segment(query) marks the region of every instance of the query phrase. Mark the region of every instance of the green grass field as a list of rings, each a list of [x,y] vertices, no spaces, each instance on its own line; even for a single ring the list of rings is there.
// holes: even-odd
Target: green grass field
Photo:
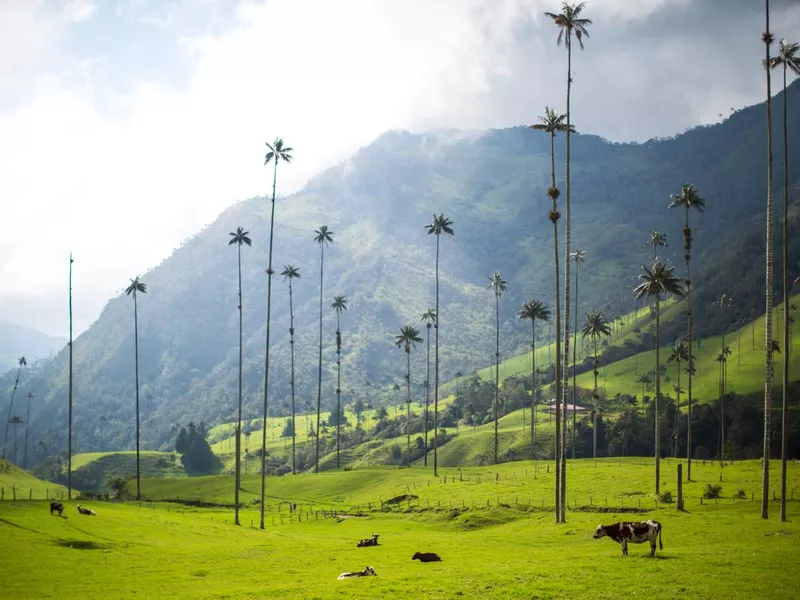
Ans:
[[[738,463],[724,468],[723,499],[699,504],[702,487],[719,479],[719,465],[696,463],[693,482],[687,486],[686,512],[679,513],[672,504],[656,507],[652,493],[652,461],[638,459],[571,462],[568,471],[570,509],[566,524],[554,525],[552,514],[537,508],[537,502],[550,503],[553,481],[545,463],[512,463],[490,468],[442,469],[437,480],[429,470],[386,468],[268,478],[270,502],[265,531],[258,529],[258,514],[252,507],[242,510],[242,527],[234,526],[232,509],[195,508],[168,502],[123,503],[91,502],[97,517],[80,516],[69,502],[64,517],[50,516],[44,501],[0,502],[0,567],[3,573],[3,597],[18,599],[181,598],[203,599],[308,598],[615,598],[644,595],[648,598],[795,598],[800,596],[800,580],[795,576],[796,554],[800,547],[800,501],[789,501],[789,523],[776,520],[778,503],[771,503],[772,518],[766,521],[759,518],[759,503],[748,498],[759,490],[759,462]],[[647,545],[630,546],[628,558],[609,539],[591,539],[598,522],[652,518],[662,521],[664,547],[650,560]],[[153,499],[194,496],[203,501],[230,501],[233,493],[231,476],[210,478],[148,479],[142,483],[146,495]],[[372,502],[373,508],[402,493],[417,496],[384,512],[377,510],[355,517],[354,507]],[[337,582],[339,573],[361,569],[372,565],[379,576]],[[410,560],[415,551],[438,552],[443,562],[424,564]],[[379,547],[356,549],[356,542],[374,532],[381,535]],[[800,465],[790,464],[790,487],[800,499]],[[663,461],[664,487],[672,489],[675,463]],[[298,502],[302,517],[289,513],[279,502]],[[646,512],[636,515],[621,513],[621,507],[637,508],[640,502]],[[324,518],[319,510],[339,509],[338,518]],[[734,501],[730,495],[743,488],[748,500]],[[244,488],[255,490],[257,477],[245,479]]]

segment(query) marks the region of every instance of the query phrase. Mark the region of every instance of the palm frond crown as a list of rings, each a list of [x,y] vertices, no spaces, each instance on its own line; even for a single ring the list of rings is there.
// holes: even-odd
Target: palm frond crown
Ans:
[[[684,296],[684,291],[678,278],[674,274],[674,267],[666,264],[657,259],[652,268],[642,265],[642,271],[638,278],[643,281],[633,290],[637,298],[655,296],[666,293],[670,293],[680,297]]]
[[[401,333],[395,337],[395,345],[404,348],[406,353],[410,353],[411,349],[416,343],[420,343],[423,341],[419,334],[419,330],[411,325],[401,327]]]
[[[229,245],[237,244],[240,245],[245,244],[251,247],[251,240],[249,237],[249,231],[244,231],[242,227],[237,227],[236,233],[235,231],[228,234],[232,237],[229,241]]]
[[[331,306],[337,313],[337,314],[341,314],[344,310],[347,310],[347,300],[345,296],[335,296],[333,302]]]
[[[290,264],[291,265],[285,265],[281,274],[285,279],[300,278],[299,268],[294,265]]]
[[[703,212],[705,204],[705,200],[699,196],[698,190],[692,183],[684,183],[680,194],[671,194],[672,201],[669,206],[669,208],[684,208],[687,210],[694,209],[701,213]]]
[[[585,2],[570,4],[567,2],[563,2],[562,7],[562,12],[558,13],[544,12],[545,16],[551,18],[556,26],[560,29],[557,41],[559,46],[563,41],[567,47],[571,46],[573,34],[578,41],[582,50],[584,48],[583,41],[584,37],[589,37],[587,26],[593,24],[591,20],[580,16],[586,6]]]
[[[453,222],[442,214],[437,216],[434,213],[432,222],[426,226],[428,234],[440,235],[443,233],[453,235],[454,233],[452,228]]]
[[[292,158],[291,152],[293,151],[293,148],[285,146],[283,138],[276,138],[271,145],[268,141],[266,144],[268,150],[265,156],[264,166],[265,166],[274,160],[278,162],[282,160],[286,162],[291,162]]]
[[[492,276],[487,277],[490,282],[487,287],[492,289],[496,297],[501,297],[503,292],[507,291],[507,282],[501,276],[499,271],[495,271]]]
[[[326,225],[322,225],[318,230],[315,230],[315,234],[314,241],[322,245],[326,245],[333,242],[333,232],[329,230]]]
[[[130,284],[125,291],[126,295],[129,295],[137,293],[146,293],[146,284],[140,281],[139,276],[135,276],[137,277],[130,279]]]

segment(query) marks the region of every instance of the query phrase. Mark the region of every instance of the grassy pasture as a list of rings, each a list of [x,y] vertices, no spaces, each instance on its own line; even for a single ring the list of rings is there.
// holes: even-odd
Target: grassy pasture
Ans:
[[[719,478],[717,466],[698,464],[685,514],[663,505],[640,516],[569,511],[567,524],[553,525],[551,513],[494,506],[489,508],[425,510],[425,500],[467,504],[488,494],[508,498],[520,492],[550,496],[553,481],[543,472],[533,480],[530,462],[464,471],[471,481],[426,482],[432,475],[417,469],[378,469],[281,478],[267,483],[273,496],[304,502],[355,504],[411,488],[421,501],[420,509],[399,508],[358,517],[289,522],[284,508],[284,524],[272,525],[274,513],[268,515],[266,531],[257,529],[258,515],[252,508],[243,511],[241,528],[232,524],[232,511],[191,508],[168,503],[90,503],[98,517],[81,517],[70,502],[63,518],[51,517],[44,502],[0,502],[0,567],[4,572],[3,597],[18,598],[294,598],[616,598],[645,594],[649,598],[794,598],[800,596],[800,580],[795,576],[796,554],[800,547],[800,502],[789,502],[789,524],[776,521],[777,503],[770,521],[758,519],[758,502],[724,500],[700,505],[695,488]],[[653,466],[642,458],[621,461],[578,461],[571,471],[571,498],[584,492],[611,498],[648,498]],[[651,561],[646,545],[629,547],[630,557],[622,557],[618,544],[590,537],[598,522],[613,522],[622,518],[656,518],[664,524],[664,548]],[[145,481],[145,491],[152,496],[170,482],[185,492],[194,482],[199,498],[228,497],[231,477]],[[738,488],[757,490],[758,462],[725,467],[724,493]],[[362,569],[373,565],[379,577],[336,581],[340,572]],[[442,563],[421,564],[410,559],[414,551],[434,551],[443,557]],[[374,532],[382,534],[380,547],[357,549],[354,542]],[[792,463],[790,487],[800,487],[800,468]]]

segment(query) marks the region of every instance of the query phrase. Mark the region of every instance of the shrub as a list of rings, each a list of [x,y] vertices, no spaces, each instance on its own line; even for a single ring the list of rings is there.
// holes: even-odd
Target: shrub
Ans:
[[[746,499],[747,496],[745,491],[742,489],[740,489],[734,494],[734,498],[739,499]]]
[[[670,491],[666,491],[659,494],[658,495],[658,500],[663,503],[673,503],[674,501],[672,493]]]
[[[722,486],[718,485],[707,484],[703,494],[703,498],[708,499],[712,499],[721,498]]]

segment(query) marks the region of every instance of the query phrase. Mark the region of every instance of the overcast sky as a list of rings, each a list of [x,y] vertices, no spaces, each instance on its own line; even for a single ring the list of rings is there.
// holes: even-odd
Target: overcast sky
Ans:
[[[145,272],[233,202],[267,192],[271,178],[263,166],[264,142],[282,135],[295,150],[295,162],[281,173],[279,194],[297,190],[316,172],[341,160],[388,129],[490,128],[532,123],[547,103],[563,110],[566,51],[556,46],[557,29],[542,13],[560,9],[556,0],[269,0],[260,3],[225,0],[0,0],[0,319],[65,336],[68,322],[65,301],[69,251],[75,252],[75,331],[88,327],[108,300],[134,275]],[[622,142],[671,135],[763,100],[762,46],[763,0],[588,0],[585,15],[594,21],[585,50],[574,57],[573,121],[579,129]],[[776,38],[800,39],[800,1],[772,0]]]

